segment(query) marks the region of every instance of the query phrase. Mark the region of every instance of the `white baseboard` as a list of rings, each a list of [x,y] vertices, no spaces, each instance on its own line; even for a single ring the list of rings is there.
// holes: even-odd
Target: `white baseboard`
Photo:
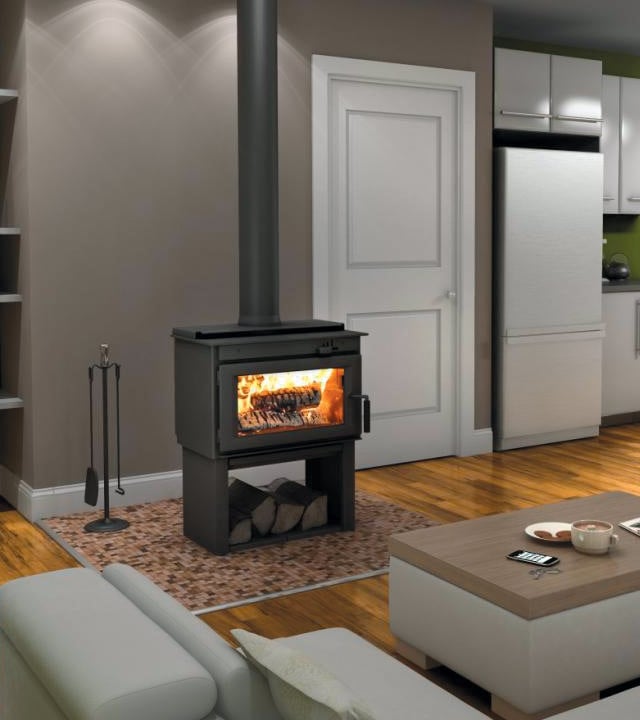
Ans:
[[[470,436],[465,437],[462,442],[458,456],[462,457],[489,453],[493,451],[493,433],[492,428],[475,429]]]
[[[85,482],[54,487],[35,489],[31,487],[4,467],[0,466],[0,494],[31,522],[44,518],[88,511],[92,508],[84,502]],[[121,484],[125,492],[125,496],[114,493],[115,481],[111,480],[110,485],[111,491],[109,497],[110,508],[155,501],[182,496],[182,470],[128,477],[122,479]],[[269,465],[266,473],[264,467],[249,468],[233,472],[234,476],[254,485],[267,484],[276,477],[285,476],[291,479],[300,479],[304,477],[304,462]],[[101,484],[97,508],[103,508],[103,490]]]
[[[0,466],[0,494],[31,522],[44,518],[87,511],[91,508],[84,501],[84,482],[45,488],[32,488],[5,467]],[[111,508],[160,500],[182,496],[182,470],[127,477],[121,481],[125,496],[114,493],[115,481],[111,479],[109,500]],[[233,470],[233,475],[253,485],[267,484],[274,478],[284,476],[294,480],[302,480],[305,474],[303,461]],[[467,456],[486,453],[493,451],[493,434],[491,428],[475,430],[472,436],[466,439],[458,455]],[[102,486],[99,495],[98,508],[103,506]]]

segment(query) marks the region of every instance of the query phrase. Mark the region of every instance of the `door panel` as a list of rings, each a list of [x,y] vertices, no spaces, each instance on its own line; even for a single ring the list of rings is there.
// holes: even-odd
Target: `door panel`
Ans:
[[[347,177],[348,229],[348,267],[398,267],[404,265],[438,265],[440,253],[439,245],[437,192],[438,182],[438,166],[432,162],[432,152],[437,151],[439,124],[435,118],[371,112],[350,112],[347,117],[348,164],[346,168]]]
[[[456,141],[457,97],[451,90],[346,80],[332,83],[330,129],[330,216],[333,220],[329,251],[330,318],[346,318],[347,328],[370,333],[363,341],[363,389],[372,397],[372,432],[358,444],[358,466],[364,467],[452,454],[455,446],[453,393],[455,304],[454,254],[457,157]]]
[[[499,200],[497,212],[499,266],[501,294],[499,301],[501,323],[500,334],[517,329],[593,324],[601,321],[601,295],[593,290],[600,287],[602,240],[602,156],[598,153],[502,148],[496,152]]]
[[[375,405],[377,417],[388,416],[400,413],[438,413],[441,408],[440,378],[441,372],[441,313],[437,310],[427,312],[348,315],[347,328],[368,333],[367,337],[363,339],[364,351],[368,360],[363,373],[363,387],[375,388]],[[402,358],[396,356],[409,353],[415,354],[419,361],[406,363],[405,367],[400,367]]]
[[[556,432],[572,428],[599,425],[601,414],[601,376],[602,332],[596,331],[501,339],[502,371],[498,395],[500,426],[499,437],[509,438]]]

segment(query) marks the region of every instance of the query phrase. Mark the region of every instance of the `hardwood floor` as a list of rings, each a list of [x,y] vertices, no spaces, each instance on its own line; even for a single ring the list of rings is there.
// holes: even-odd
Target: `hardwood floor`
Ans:
[[[357,473],[357,486],[444,523],[614,490],[621,490],[640,495],[640,424],[603,428],[600,437],[464,458],[447,458],[366,470]],[[271,637],[304,632],[324,627],[341,626],[351,629],[389,653],[393,653],[393,639],[389,631],[387,607],[388,585],[386,575],[206,614],[201,618],[228,640],[231,628],[240,627]],[[16,577],[77,565],[73,559],[38,528],[30,524],[16,512],[0,512],[0,584]],[[424,673],[489,715],[488,699],[483,692],[444,669]]]

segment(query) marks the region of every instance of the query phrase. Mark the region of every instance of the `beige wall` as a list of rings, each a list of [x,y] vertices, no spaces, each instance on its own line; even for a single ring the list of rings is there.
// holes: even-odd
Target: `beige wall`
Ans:
[[[28,184],[15,190],[28,202],[28,218],[14,219],[26,229],[21,264],[28,293],[22,311],[23,354],[28,347],[33,371],[19,378],[29,402],[13,423],[24,423],[23,457],[14,468],[35,488],[81,482],[88,462],[87,364],[97,361],[100,342],[111,344],[112,359],[122,364],[122,473],[126,476],[174,470],[181,465],[173,427],[173,351],[170,333],[173,326],[235,322],[237,315],[237,255],[235,3],[210,0],[149,0],[145,2],[81,2],[77,0],[27,0],[26,41],[27,83],[20,101],[26,138],[24,165]],[[311,182],[310,55],[317,53],[471,70],[477,72],[477,428],[490,425],[490,229],[492,16],[489,8],[469,0],[280,0],[280,96],[281,314],[284,320],[311,316]]]

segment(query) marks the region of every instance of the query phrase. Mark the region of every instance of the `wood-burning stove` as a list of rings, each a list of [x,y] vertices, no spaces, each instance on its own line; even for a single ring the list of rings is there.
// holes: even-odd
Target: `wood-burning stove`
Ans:
[[[369,425],[369,399],[362,394],[360,340],[362,333],[345,330],[341,323],[309,321],[302,323],[284,323],[272,328],[247,331],[247,326],[175,329],[175,387],[176,433],[183,450],[184,531],[187,536],[219,555],[232,549],[229,544],[228,475],[235,469],[299,460],[305,461],[307,487],[327,493],[328,525],[316,530],[252,539],[251,544],[272,542],[313,533],[354,529],[354,442]]]
[[[346,330],[341,323],[318,320],[282,323],[279,316],[278,249],[277,80],[277,0],[238,0],[238,136],[239,158],[239,324],[174,329],[176,432],[183,451],[184,534],[219,555],[229,551],[229,472],[237,469],[300,460],[305,460],[305,484],[312,490],[327,493],[327,524],[321,529],[294,531],[295,536],[355,527],[354,442],[369,425],[369,402],[361,387],[360,333]],[[251,539],[251,544],[287,539],[288,535]]]

